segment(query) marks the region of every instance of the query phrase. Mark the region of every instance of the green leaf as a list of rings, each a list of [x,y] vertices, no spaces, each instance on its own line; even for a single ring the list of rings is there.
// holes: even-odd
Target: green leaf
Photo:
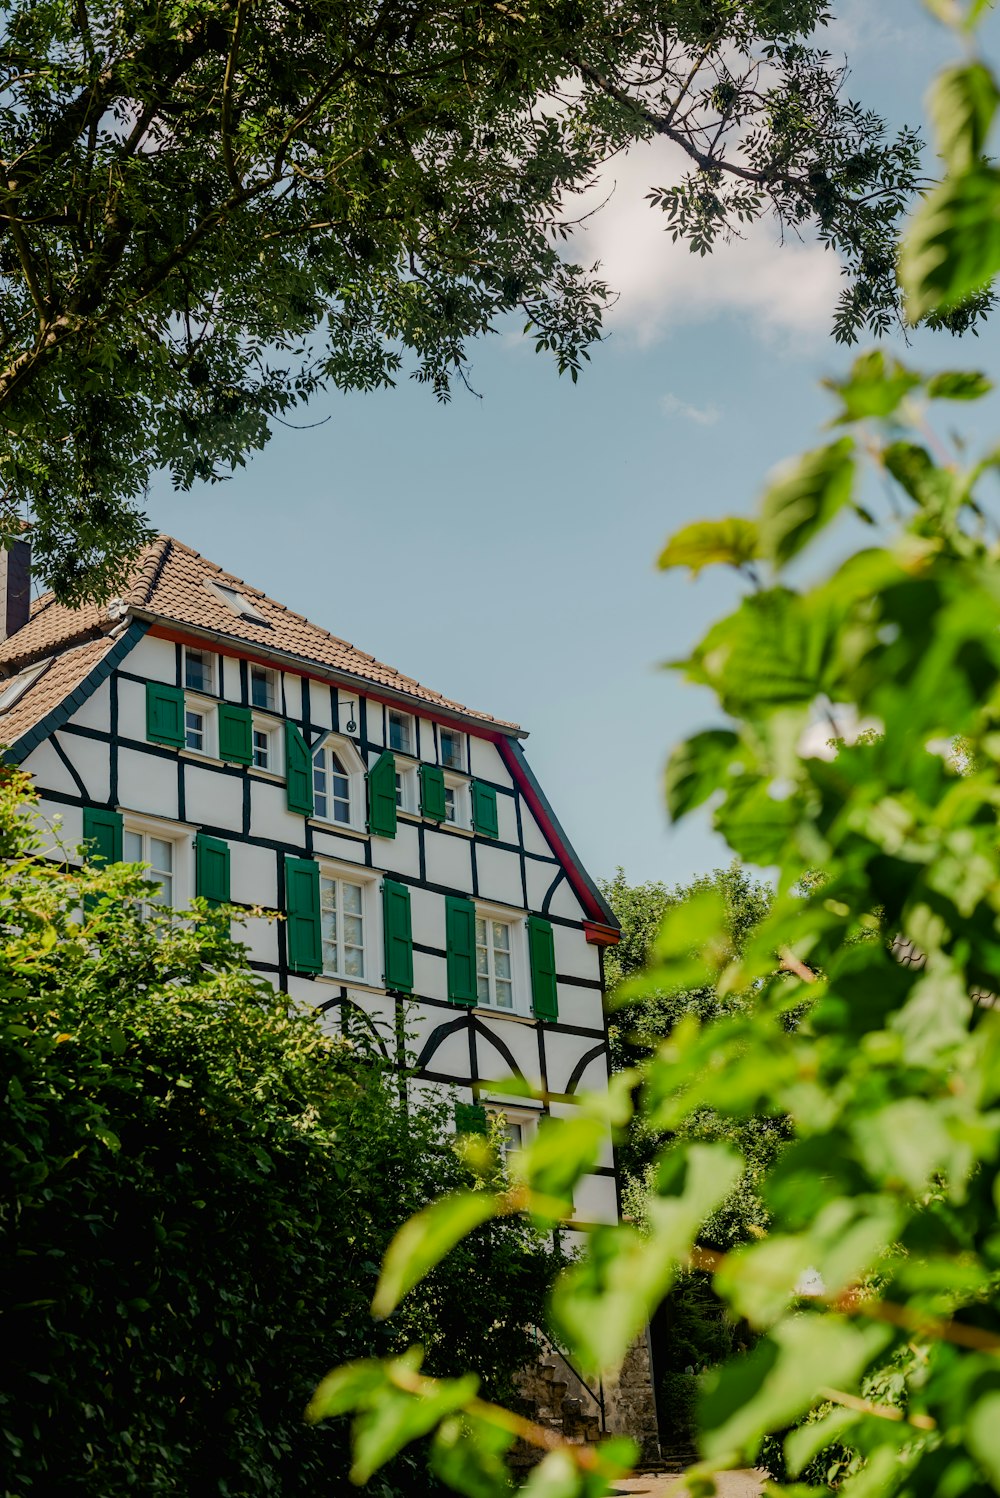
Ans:
[[[937,145],[950,173],[965,172],[977,165],[985,149],[986,140],[1000,99],[992,73],[982,62],[975,61],[945,67],[937,74],[928,98],[929,112],[934,126]]]
[[[851,498],[855,468],[853,438],[845,436],[832,444],[805,454],[778,476],[764,494],[760,526],[761,551],[779,567],[785,564],[828,524]]]
[[[404,1296],[468,1234],[494,1216],[497,1208],[496,1198],[487,1191],[454,1193],[432,1203],[406,1222],[389,1244],[372,1304],[373,1314],[381,1319],[390,1315]]]
[[[804,1314],[779,1324],[747,1357],[733,1361],[709,1377],[700,1410],[703,1449],[707,1457],[729,1457],[736,1453],[749,1460],[755,1458],[764,1434],[790,1426],[819,1401],[826,1386],[848,1391],[893,1337],[892,1329],[882,1326],[858,1326],[831,1314]]]
[[[935,375],[928,380],[926,387],[927,395],[932,399],[965,400],[973,400],[981,398],[994,389],[994,382],[978,371],[947,371]]]
[[[785,1440],[784,1450],[787,1467],[791,1476],[798,1476],[817,1455],[829,1446],[839,1442],[853,1426],[858,1423],[859,1416],[857,1412],[843,1408],[836,1408],[822,1418],[803,1424],[789,1433]]]
[[[760,555],[757,525],[746,517],[729,517],[719,521],[698,521],[684,527],[671,538],[659,556],[658,565],[663,570],[680,566],[687,567],[695,577],[705,566],[721,563],[740,568],[750,563]]]
[[[351,1481],[359,1485],[366,1483],[374,1473],[408,1444],[428,1434],[445,1418],[464,1408],[477,1395],[479,1380],[475,1374],[469,1374],[454,1380],[423,1380],[420,1394],[408,1392],[388,1383],[358,1415],[353,1426],[353,1462],[350,1474]]]
[[[589,1235],[584,1256],[557,1279],[552,1296],[552,1314],[555,1324],[587,1371],[598,1373],[618,1366],[627,1350],[673,1282],[679,1262],[687,1256],[701,1224],[730,1191],[742,1173],[743,1161],[724,1144],[696,1144],[672,1151],[663,1166],[657,1194],[647,1203],[648,1233],[641,1233],[630,1225],[600,1226]]]
[[[882,451],[882,461],[894,479],[915,502],[923,506],[936,506],[947,502],[954,485],[953,475],[935,464],[926,449],[916,443],[900,440],[889,445]]]
[[[857,358],[847,379],[843,381],[823,380],[824,386],[839,395],[843,404],[841,412],[835,420],[838,425],[870,418],[885,418],[895,412],[908,393],[921,384],[921,377],[895,360],[888,358],[882,350],[874,350]]]
[[[468,1498],[510,1498],[510,1472],[506,1458],[515,1438],[511,1433],[497,1425],[466,1413],[446,1418],[439,1427],[430,1450],[430,1467],[448,1485]]]
[[[965,1426],[966,1439],[970,1450],[984,1470],[995,1488],[1000,1488],[1000,1390],[993,1389],[978,1399],[969,1414]]]
[[[568,1205],[572,1199],[572,1189],[577,1182],[594,1168],[609,1137],[607,1125],[600,1117],[577,1114],[564,1118],[543,1117],[533,1139],[517,1156],[517,1174],[534,1191]]]
[[[739,745],[738,735],[728,730],[706,730],[680,742],[671,753],[665,773],[666,798],[669,814],[675,821],[702,803],[725,783]]]
[[[1000,267],[1000,170],[978,165],[961,175],[953,176],[929,193],[911,220],[901,246],[899,261],[899,276],[906,295],[906,314],[913,324],[933,311],[950,309],[990,283]]]
[[[365,1404],[386,1382],[386,1367],[380,1360],[366,1359],[347,1364],[333,1371],[318,1385],[306,1410],[306,1418],[312,1423],[328,1418],[351,1412]]]

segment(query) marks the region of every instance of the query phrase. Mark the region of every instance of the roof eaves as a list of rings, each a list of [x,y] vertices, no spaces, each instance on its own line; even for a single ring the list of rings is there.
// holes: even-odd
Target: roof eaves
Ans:
[[[200,625],[193,624],[138,606],[130,606],[129,616],[172,632],[210,641],[223,641],[235,649],[286,669],[294,669],[319,679],[416,710],[452,721],[478,727],[511,739],[528,738],[528,730],[459,707],[419,696],[356,673],[334,667],[309,657]]]
[[[20,763],[39,744],[60,728],[109,676],[126,657],[146,632],[148,626],[140,621],[130,621],[127,628],[85,677],[31,727],[23,732],[5,751],[3,758],[6,763]]]

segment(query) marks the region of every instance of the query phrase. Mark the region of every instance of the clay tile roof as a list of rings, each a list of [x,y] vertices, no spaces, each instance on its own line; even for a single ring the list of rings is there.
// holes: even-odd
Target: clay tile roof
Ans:
[[[97,638],[73,644],[54,657],[37,678],[24,692],[7,712],[0,712],[0,743],[10,746],[61,703],[81,684],[100,661],[117,643],[116,638],[104,634]]]
[[[172,624],[207,631],[239,647],[262,647],[359,679],[359,691],[364,683],[383,687],[425,706],[459,713],[500,729],[517,732],[518,726],[449,699],[317,626],[169,536],[160,536],[146,547],[136,563],[121,601],[129,608]],[[105,605],[70,609],[47,594],[33,602],[30,621],[0,648],[0,670],[7,676],[27,662],[49,655],[71,643],[105,637],[119,617]],[[237,591],[262,617],[261,621],[238,615],[212,587],[212,583]]]

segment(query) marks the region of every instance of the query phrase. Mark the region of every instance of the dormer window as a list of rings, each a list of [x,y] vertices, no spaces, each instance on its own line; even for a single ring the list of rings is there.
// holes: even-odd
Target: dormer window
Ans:
[[[51,658],[27,668],[0,685],[0,714],[5,713],[14,706],[51,663]]]
[[[268,625],[270,621],[256,606],[235,588],[206,578],[205,586],[225,603],[234,614],[251,622]]]
[[[388,714],[388,733],[390,750],[406,754],[413,754],[415,741],[414,725],[412,717],[408,714],[391,709]]]
[[[356,752],[348,741],[335,737],[326,740],[313,754],[314,815],[317,819],[355,830],[361,830],[364,799],[363,766]]]
[[[184,677],[186,689],[213,695],[215,689],[215,656],[207,650],[184,647]]]

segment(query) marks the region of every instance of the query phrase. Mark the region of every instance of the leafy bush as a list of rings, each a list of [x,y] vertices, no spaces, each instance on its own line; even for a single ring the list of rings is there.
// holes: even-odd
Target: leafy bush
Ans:
[[[253,974],[229,933],[229,916],[203,907],[191,922],[141,918],[136,903],[144,878],[136,868],[75,869],[38,859],[21,776],[0,784],[0,982],[3,991],[0,1267],[5,1354],[0,1367],[0,1412],[6,1492],[13,1494],[310,1494],[342,1490],[348,1458],[341,1432],[308,1427],[302,1417],[310,1392],[331,1361],[423,1343],[428,1366],[441,1375],[472,1367],[495,1395],[510,1394],[512,1373],[534,1354],[527,1324],[538,1319],[554,1262],[552,1251],[516,1218],[484,1227],[432,1276],[399,1316],[378,1326],[368,1310],[379,1260],[396,1226],[440,1191],[468,1183],[444,1104],[402,1104],[399,1079],[349,1041],[324,1037],[314,1020]],[[414,1457],[386,1469],[380,1492],[428,1491]]]

